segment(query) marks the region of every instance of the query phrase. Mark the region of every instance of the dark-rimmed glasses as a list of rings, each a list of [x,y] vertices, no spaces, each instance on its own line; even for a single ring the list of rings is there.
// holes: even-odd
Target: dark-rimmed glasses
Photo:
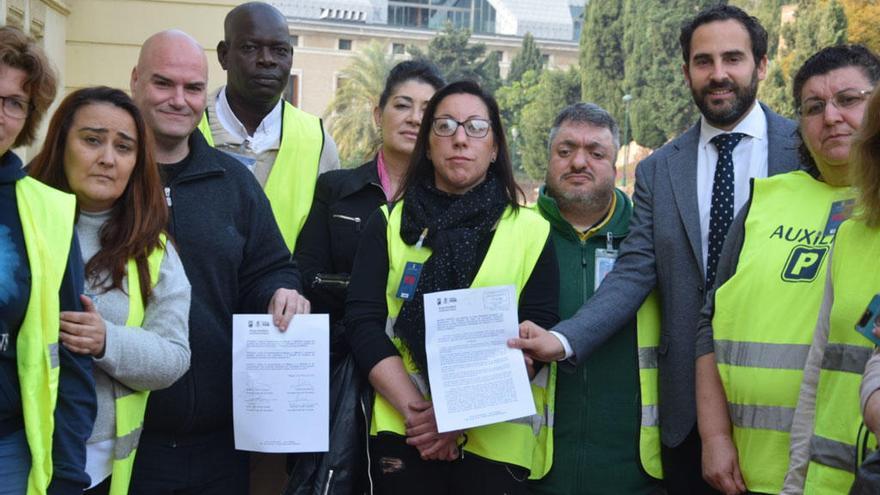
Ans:
[[[435,118],[432,123],[432,129],[435,134],[440,137],[449,137],[455,134],[459,126],[463,126],[466,135],[470,137],[479,138],[483,138],[488,134],[491,124],[489,120],[478,118],[471,118],[461,122],[449,117],[443,117],[441,118]]]
[[[825,100],[815,97],[806,99],[801,105],[800,114],[805,117],[812,117],[824,114],[826,108],[827,102],[831,101],[831,104],[840,110],[850,109],[866,101],[874,89],[872,88],[863,90],[847,89],[834,94],[829,100]]]

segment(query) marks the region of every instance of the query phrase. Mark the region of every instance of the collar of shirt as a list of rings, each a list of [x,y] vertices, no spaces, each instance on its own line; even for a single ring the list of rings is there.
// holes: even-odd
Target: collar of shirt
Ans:
[[[615,211],[617,199],[616,194],[612,191],[612,200],[608,211],[602,219],[584,232],[576,232],[582,242],[587,240],[598,232],[608,224]]]
[[[217,119],[226,131],[240,144],[245,146],[249,151],[258,154],[268,150],[276,150],[280,148],[282,125],[282,110],[283,100],[279,99],[278,103],[265,117],[255,131],[253,136],[249,135],[246,128],[235,115],[228,103],[225,92],[225,86],[218,93],[216,109]]]
[[[701,116],[700,123],[700,147],[703,148],[710,145],[710,140],[720,134],[731,132],[740,132],[751,138],[763,140],[767,138],[767,126],[766,117],[761,106],[756,100],[752,108],[743,120],[739,122],[735,128],[729,131],[722,130],[715,127],[708,123],[704,116]]]
[[[25,172],[22,166],[22,162],[16,154],[9,149],[0,159],[0,183],[8,184],[9,183],[13,183],[25,176]]]

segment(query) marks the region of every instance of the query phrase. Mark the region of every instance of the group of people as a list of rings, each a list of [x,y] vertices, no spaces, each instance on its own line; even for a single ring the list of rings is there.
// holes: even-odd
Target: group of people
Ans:
[[[611,115],[594,102],[569,104],[551,123],[546,179],[535,205],[527,207],[516,183],[497,102],[474,81],[446,81],[437,67],[423,60],[406,60],[392,68],[372,116],[383,139],[374,156],[357,169],[339,170],[336,148],[319,119],[282,100],[293,57],[285,16],[268,4],[250,1],[229,11],[217,50],[227,83],[209,93],[206,53],[192,37],[178,30],[162,31],[145,40],[131,75],[130,94],[108,87],[80,88],[65,97],[51,118],[41,150],[26,167],[11,149],[32,143],[56,91],[56,78],[36,42],[12,27],[0,28],[0,482],[0,494],[248,494],[261,459],[234,448],[231,383],[232,313],[270,313],[281,332],[297,313],[329,313],[332,344],[330,452],[289,458],[287,493],[475,494],[848,493],[862,460],[875,448],[880,417],[880,356],[854,328],[880,284],[873,256],[880,255],[880,91],[880,58],[861,45],[823,47],[798,68],[791,91],[799,122],[783,118],[755,99],[767,67],[767,33],[756,19],[733,5],[710,6],[685,22],[680,33],[684,72],[701,120],[638,164],[633,201],[614,186],[620,129]],[[523,350],[537,415],[460,431],[438,433],[429,389],[423,295],[442,290],[512,285],[518,297],[520,336],[507,345]]]

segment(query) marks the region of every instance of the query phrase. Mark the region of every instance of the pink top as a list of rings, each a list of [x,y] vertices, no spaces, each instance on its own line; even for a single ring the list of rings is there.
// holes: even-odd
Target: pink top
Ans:
[[[377,157],[377,170],[381,186],[385,194],[387,201],[391,201],[394,194],[392,190],[391,182],[387,170],[385,163],[383,150],[379,150]]]

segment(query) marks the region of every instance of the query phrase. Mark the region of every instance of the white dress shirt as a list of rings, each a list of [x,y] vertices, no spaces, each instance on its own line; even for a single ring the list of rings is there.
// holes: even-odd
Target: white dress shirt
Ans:
[[[216,111],[218,120],[225,130],[249,151],[255,154],[260,154],[267,150],[280,148],[282,121],[282,108],[283,100],[279,99],[276,105],[265,117],[254,132],[253,136],[249,135],[245,127],[236,116],[230,107],[223,86],[217,97]]]

